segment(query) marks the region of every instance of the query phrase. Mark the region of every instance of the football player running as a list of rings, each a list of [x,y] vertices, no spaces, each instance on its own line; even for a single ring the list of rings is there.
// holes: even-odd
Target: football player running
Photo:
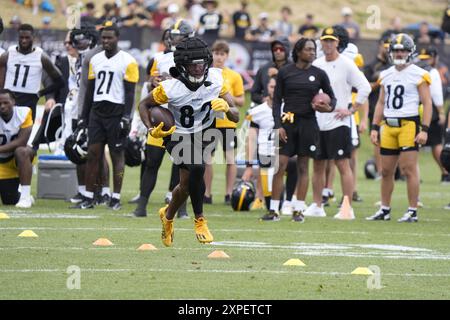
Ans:
[[[391,199],[394,187],[394,177],[395,169],[398,162],[403,173],[406,177],[409,206],[405,214],[397,222],[418,222],[417,208],[419,195],[418,148],[427,142],[428,132],[432,114],[432,104],[429,87],[431,82],[430,74],[425,70],[413,64],[412,59],[416,48],[413,40],[409,35],[401,33],[393,36],[389,48],[389,53],[393,66],[381,73],[379,81],[381,85],[379,99],[376,106],[371,133],[371,142],[380,146],[382,173],[381,186],[381,208],[373,215],[365,219],[370,220],[390,220],[391,206]],[[420,123],[419,106],[420,101],[423,105],[423,114],[422,123]]]
[[[179,165],[180,182],[172,193],[172,198],[169,204],[159,210],[162,226],[162,241],[165,246],[172,246],[174,232],[173,219],[181,204],[190,196],[195,217],[195,232],[199,243],[209,243],[213,241],[213,237],[209,230],[203,212],[203,198],[205,190],[205,186],[203,177],[205,169],[205,153],[212,152],[215,131],[214,122],[217,113],[225,113],[228,119],[237,123],[239,119],[239,113],[225,84],[220,69],[210,68],[212,61],[212,55],[206,43],[197,37],[192,37],[183,40],[176,48],[174,55],[175,67],[170,69],[172,79],[164,80],[143,99],[139,106],[141,118],[153,137],[158,138],[164,138],[166,149],[171,155],[173,161]],[[171,129],[166,131],[162,130],[163,122],[154,128],[150,122],[149,108],[166,104],[174,116],[175,124]]]

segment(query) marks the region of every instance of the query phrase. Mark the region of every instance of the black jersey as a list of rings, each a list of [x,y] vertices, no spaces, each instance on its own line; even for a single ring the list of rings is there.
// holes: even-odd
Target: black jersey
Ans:
[[[284,101],[284,112],[291,112],[299,117],[310,118],[315,117],[315,111],[312,107],[311,103],[315,95],[322,89],[324,93],[328,94],[331,99],[330,106],[335,107],[336,103],[336,99],[332,90],[328,76],[322,69],[312,66],[307,69],[299,69],[293,62],[282,67],[279,71],[274,95],[273,112],[275,124],[275,128],[281,127],[281,105]]]

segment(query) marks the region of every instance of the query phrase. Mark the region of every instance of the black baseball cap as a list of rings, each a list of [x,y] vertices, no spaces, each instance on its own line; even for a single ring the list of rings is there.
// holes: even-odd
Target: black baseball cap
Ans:
[[[339,41],[339,38],[337,33],[335,29],[336,28],[330,27],[323,29],[322,35],[320,38],[320,40],[332,39],[333,40]]]
[[[418,58],[421,60],[426,60],[437,56],[438,54],[438,52],[436,48],[432,46],[426,48],[422,48],[419,52]]]

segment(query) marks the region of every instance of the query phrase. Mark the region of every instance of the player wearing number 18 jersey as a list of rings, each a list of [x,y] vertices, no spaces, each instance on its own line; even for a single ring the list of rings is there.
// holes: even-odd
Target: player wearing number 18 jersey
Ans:
[[[169,131],[162,131],[162,123],[150,132],[154,138],[164,137],[166,149],[171,155],[174,162],[178,163],[180,168],[180,184],[172,191],[172,199],[167,207],[161,208],[159,212],[163,228],[162,233],[162,240],[165,246],[171,246],[173,241],[173,219],[181,204],[190,196],[195,217],[195,230],[197,238],[201,243],[211,243],[213,239],[203,215],[203,198],[205,190],[205,186],[203,178],[205,169],[204,153],[208,151],[214,138],[214,129],[210,129],[214,124],[216,112],[225,113],[229,120],[238,122],[239,114],[224,83],[221,70],[209,68],[212,62],[212,55],[206,43],[198,38],[194,37],[185,39],[177,46],[174,55],[175,68],[170,69],[171,75],[175,78],[163,81],[145,98],[140,102],[139,109],[141,118],[147,128],[151,128],[148,108],[158,106],[167,103],[169,110],[174,114],[175,124]]]
[[[431,119],[432,106],[429,86],[431,82],[429,72],[411,63],[412,57],[415,50],[415,44],[411,37],[405,34],[398,34],[393,37],[390,44],[389,51],[390,57],[394,65],[381,73],[379,81],[381,85],[379,99],[376,106],[371,134],[372,143],[380,145],[382,170],[381,191],[381,208],[372,216],[366,219],[371,220],[390,220],[390,205],[394,184],[394,177],[395,169],[398,162],[406,178],[409,203],[408,211],[397,221],[402,222],[417,222],[417,203],[419,196],[418,147],[426,143],[428,135],[427,134]],[[424,108],[422,123],[420,125],[419,106],[422,101]]]

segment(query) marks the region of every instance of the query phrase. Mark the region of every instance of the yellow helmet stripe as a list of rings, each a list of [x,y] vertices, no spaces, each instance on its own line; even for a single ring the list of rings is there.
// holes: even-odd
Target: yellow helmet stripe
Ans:
[[[401,44],[403,38],[403,34],[399,34],[397,37],[397,44]]]
[[[247,190],[247,188],[243,188],[243,190],[240,196],[240,198],[238,204],[237,211],[240,211],[242,207],[243,201],[244,201]]]
[[[178,30],[180,23],[181,25],[182,19],[179,19],[175,24],[173,30]]]

